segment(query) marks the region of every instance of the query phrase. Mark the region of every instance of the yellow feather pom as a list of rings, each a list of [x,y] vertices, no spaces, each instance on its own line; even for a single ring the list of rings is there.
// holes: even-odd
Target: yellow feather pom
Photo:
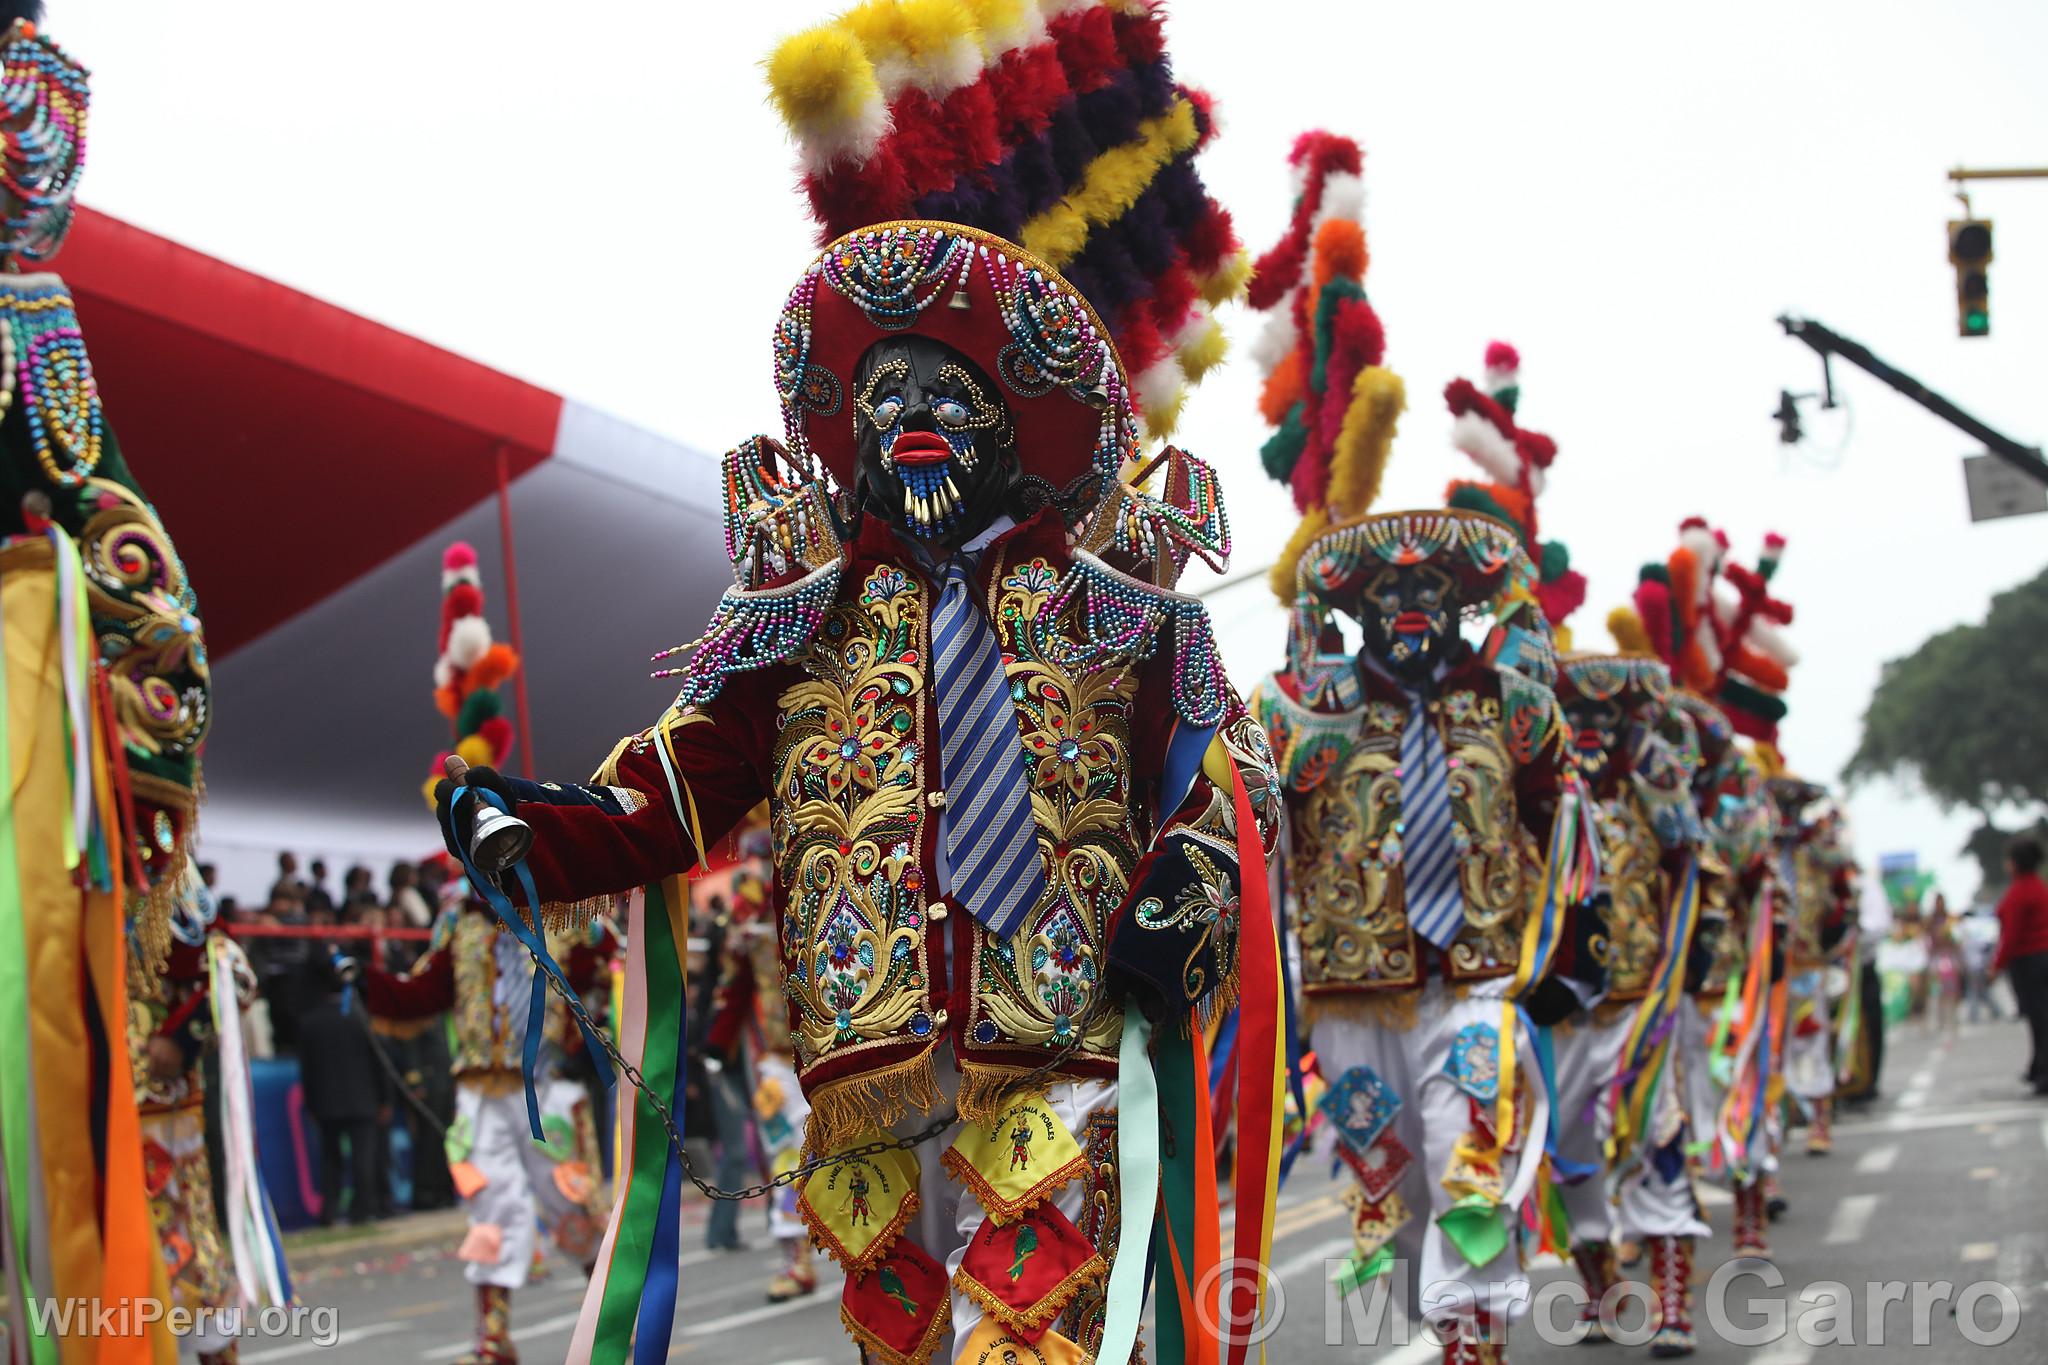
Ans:
[[[887,127],[887,112],[872,63],[855,36],[839,27],[829,25],[798,34],[782,42],[765,62],[772,99],[788,128],[802,144],[806,159],[819,167],[843,155],[863,155]]]
[[[1163,439],[1171,435],[1176,428],[1187,399],[1187,391],[1184,385],[1176,385],[1170,396],[1145,406],[1143,414],[1148,436],[1154,439]]]
[[[436,773],[428,777],[424,782],[421,789],[423,798],[431,810],[437,806],[435,792],[438,785],[444,778],[444,774]]]
[[[1651,656],[1655,655],[1655,648],[1638,614],[1633,607],[1621,606],[1611,611],[1607,618],[1607,626],[1620,651],[1625,654]]]
[[[984,54],[990,57],[1032,41],[1042,32],[1043,27],[1037,7],[1028,0],[965,0],[967,9],[971,12]]]
[[[1330,517],[1321,509],[1312,509],[1303,519],[1269,573],[1269,582],[1276,596],[1286,605],[1295,602],[1297,587],[1296,580],[1299,563],[1309,544],[1330,527]]]
[[[492,746],[480,735],[473,734],[462,739],[456,746],[455,753],[472,767],[483,767],[494,766],[496,759],[496,753]]]
[[[1178,354],[1183,370],[1191,382],[1198,381],[1212,369],[1223,361],[1228,351],[1228,340],[1220,324],[1213,318],[1208,318],[1197,334],[1180,348]]]
[[[1405,406],[1405,388],[1398,375],[1375,365],[1360,372],[1353,386],[1352,402],[1347,409],[1331,457],[1331,472],[1326,502],[1333,515],[1346,519],[1366,513],[1378,495],[1400,414]]]
[[[1084,171],[1082,183],[1057,205],[1026,222],[1020,231],[1019,244],[1056,267],[1063,266],[1081,251],[1091,226],[1113,221],[1126,212],[1163,167],[1176,155],[1192,147],[1200,137],[1191,103],[1182,98],[1165,114],[1143,122],[1137,139],[1099,154]]]
[[[1253,272],[1253,264],[1249,253],[1241,249],[1235,253],[1214,272],[1200,283],[1202,297],[1213,307],[1218,307],[1241,296],[1248,286]]]
[[[1570,627],[1561,623],[1552,628],[1554,649],[1560,654],[1570,653],[1573,649],[1573,636]]]

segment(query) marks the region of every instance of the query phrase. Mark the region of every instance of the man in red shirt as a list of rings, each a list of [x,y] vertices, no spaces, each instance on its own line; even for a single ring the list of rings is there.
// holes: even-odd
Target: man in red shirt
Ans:
[[[2027,836],[2014,839],[2007,851],[2007,865],[2012,881],[1996,908],[2002,929],[1992,972],[2006,971],[2031,1035],[2032,1053],[2026,1077],[2037,1095],[2048,1095],[2048,888],[2038,873],[2044,853],[2039,842]]]

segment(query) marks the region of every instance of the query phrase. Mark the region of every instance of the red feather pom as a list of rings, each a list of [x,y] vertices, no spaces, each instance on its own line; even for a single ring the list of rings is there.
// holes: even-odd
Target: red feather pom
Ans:
[[[478,728],[476,734],[492,747],[496,759],[501,762],[510,754],[514,743],[514,731],[511,722],[502,715],[485,720]]]
[[[1638,585],[1633,595],[1639,618],[1659,657],[1670,663],[1675,657],[1675,645],[1673,635],[1671,598],[1668,586],[1655,580],[1643,580]]]
[[[1519,367],[1519,354],[1513,346],[1500,340],[1489,343],[1485,353],[1484,363],[1487,369],[1515,369]]]
[[[477,564],[477,554],[473,546],[466,542],[459,541],[452,544],[444,551],[443,569],[453,571],[469,567]]]
[[[1588,591],[1588,584],[1584,575],[1575,570],[1568,570],[1556,579],[1538,585],[1536,592],[1545,619],[1553,625],[1561,623],[1584,604]]]
[[[444,593],[441,609],[441,616],[444,626],[448,623],[466,617],[484,614],[484,599],[480,587],[470,582],[462,581],[456,583]]]

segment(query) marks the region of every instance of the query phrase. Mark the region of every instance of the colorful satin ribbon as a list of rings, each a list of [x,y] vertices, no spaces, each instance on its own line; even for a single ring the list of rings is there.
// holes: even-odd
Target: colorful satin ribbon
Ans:
[[[1289,1063],[1280,946],[1270,900],[1263,845],[1242,775],[1233,767],[1232,786],[1238,847],[1240,899],[1239,931],[1238,1138],[1235,1183],[1234,1273],[1229,1277],[1224,1322],[1231,1327],[1227,1365],[1242,1365],[1265,1305],[1267,1277],[1255,1268],[1269,1265],[1281,1152],[1280,1133]],[[1262,1340],[1258,1359],[1266,1359]]]
[[[1125,1006],[1119,1061],[1117,1148],[1120,1197],[1119,1253],[1112,1266],[1107,1288],[1104,1332],[1097,1358],[1104,1361],[1128,1361],[1135,1350],[1150,1272],[1149,1249],[1155,1215],[1161,1206],[1159,1095],[1149,1051],[1153,1027],[1134,1001]]]
[[[1668,913],[1663,953],[1649,990],[1639,1004],[1623,1046],[1612,1090],[1614,1122],[1609,1147],[1610,1160],[1623,1160],[1635,1140],[1647,1134],[1652,1110],[1666,1067],[1678,1007],[1683,995],[1684,970],[1701,909],[1699,870],[1696,858],[1686,857],[1679,887]]]

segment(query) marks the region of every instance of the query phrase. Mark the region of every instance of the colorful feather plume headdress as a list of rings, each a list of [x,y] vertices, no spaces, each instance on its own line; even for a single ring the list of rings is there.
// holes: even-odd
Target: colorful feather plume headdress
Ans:
[[[1444,395],[1453,419],[1453,445],[1481,467],[1485,480],[1455,480],[1446,488],[1446,504],[1484,512],[1516,527],[1537,574],[1533,590],[1545,620],[1568,643],[1564,621],[1584,603],[1587,581],[1571,567],[1568,549],[1562,541],[1540,541],[1537,508],[1558,449],[1550,436],[1517,425],[1520,392],[1518,351],[1506,342],[1494,341],[1485,353],[1484,388],[1460,377],[1450,382]]]
[[[1249,303],[1269,316],[1253,355],[1263,374],[1259,410],[1273,431],[1260,455],[1268,475],[1290,488],[1302,521],[1271,573],[1271,585],[1282,602],[1295,602],[1300,568],[1309,546],[1327,532],[1365,516],[1377,496],[1406,394],[1401,379],[1384,366],[1384,330],[1366,295],[1364,279],[1369,257],[1362,223],[1362,153],[1354,140],[1313,130],[1298,137],[1289,159],[1297,191],[1286,235],[1257,261]]]
[[[434,676],[436,706],[453,725],[454,747],[437,755],[424,787],[429,803],[451,751],[473,767],[501,767],[514,747],[514,730],[498,689],[517,672],[521,660],[510,646],[494,641],[492,629],[484,614],[484,599],[476,551],[468,542],[455,542],[444,553],[441,577],[442,599]]]
[[[881,221],[911,219],[958,223],[1018,244],[1060,271],[1104,317],[1134,386],[1136,405],[1152,437],[1170,434],[1190,386],[1221,359],[1226,343],[1210,310],[1241,292],[1249,271],[1228,213],[1207,194],[1192,161],[1217,128],[1209,97],[1175,82],[1167,57],[1161,6],[1141,0],[868,0],[830,22],[788,38],[765,61],[772,96],[801,155],[803,182],[824,242]]]
[[[1783,633],[1793,620],[1793,607],[1769,593],[1786,542],[1777,533],[1767,535],[1755,569],[1731,560],[1727,536],[1694,516],[1680,526],[1680,544],[1665,561],[1643,567],[1631,608],[1620,608],[1609,617],[1610,629],[1622,646],[1654,653],[1668,663],[1678,684],[1719,707],[1737,733],[1756,741],[1767,768],[1781,764],[1775,748],[1779,724],[1787,713],[1785,696],[1798,656]]]

